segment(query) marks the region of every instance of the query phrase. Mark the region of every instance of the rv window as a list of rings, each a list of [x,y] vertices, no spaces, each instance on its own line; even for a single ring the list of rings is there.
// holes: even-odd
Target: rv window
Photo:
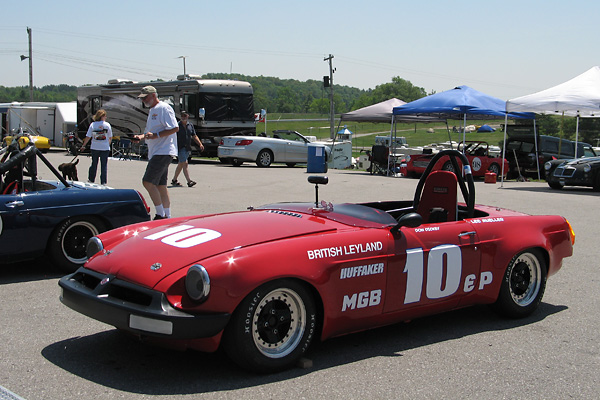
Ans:
[[[172,96],[159,96],[159,100],[164,102],[168,104],[169,104],[173,109],[175,105],[174,96],[170,95]]]
[[[197,117],[196,112],[197,114],[197,110],[201,107],[198,104],[198,95],[196,94],[184,94],[183,98],[182,96],[182,100],[181,109],[182,109],[186,110],[189,114],[191,119],[192,118],[196,118]]]
[[[101,101],[101,97],[93,97],[91,100],[91,114],[94,115],[95,115],[98,110],[101,109],[102,106]]]

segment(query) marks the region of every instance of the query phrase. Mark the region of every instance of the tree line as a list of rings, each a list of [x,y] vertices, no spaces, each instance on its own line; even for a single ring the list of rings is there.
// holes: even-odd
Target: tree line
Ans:
[[[305,113],[328,114],[330,110],[329,88],[324,87],[323,81],[313,80],[308,80],[304,82],[292,79],[282,79],[274,77],[254,76],[248,76],[239,74],[209,73],[201,77],[205,79],[231,79],[249,82],[253,86],[255,113],[265,108],[270,113]],[[334,85],[334,97],[335,113],[344,113],[395,97],[407,102],[413,101],[426,95],[423,88],[416,87],[409,82],[399,77],[394,77],[391,82],[380,85],[373,89],[366,90],[340,85]],[[34,102],[62,102],[77,101],[77,86],[62,85],[49,85],[41,87],[34,87]],[[30,100],[29,86],[11,87],[0,86],[0,102],[26,102]]]

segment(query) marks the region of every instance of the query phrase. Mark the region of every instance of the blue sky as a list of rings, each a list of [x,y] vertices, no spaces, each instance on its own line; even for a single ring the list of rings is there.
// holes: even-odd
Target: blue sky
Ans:
[[[110,78],[126,78],[135,80],[170,79],[183,72],[184,55],[187,73],[230,72],[301,80],[320,79],[329,72],[324,57],[333,54],[334,83],[366,89],[391,81],[392,77],[399,76],[426,90],[440,92],[463,84],[504,100],[538,91],[563,82],[600,63],[597,45],[600,2],[586,0],[506,1],[354,1],[260,1],[223,0],[215,1],[167,1],[107,0],[99,2],[30,0],[26,2],[2,2],[2,24],[0,28],[0,86],[28,86],[28,63],[18,57],[28,51],[27,27],[32,28],[34,85],[61,84],[79,85],[104,83]]]

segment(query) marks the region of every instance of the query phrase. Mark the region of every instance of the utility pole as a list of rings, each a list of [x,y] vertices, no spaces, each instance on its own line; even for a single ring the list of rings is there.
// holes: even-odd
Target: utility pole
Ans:
[[[32,59],[32,32],[31,28],[27,27],[28,38],[29,48],[29,57],[28,55],[29,63],[29,77],[30,97],[30,101],[33,102],[33,80]],[[21,60],[23,60],[22,56],[21,55]]]
[[[334,56],[330,54],[329,57],[324,58],[324,61],[329,61],[329,76],[330,98],[330,138],[333,139],[335,138],[334,107],[334,101],[333,74],[335,70],[332,66],[332,60]]]

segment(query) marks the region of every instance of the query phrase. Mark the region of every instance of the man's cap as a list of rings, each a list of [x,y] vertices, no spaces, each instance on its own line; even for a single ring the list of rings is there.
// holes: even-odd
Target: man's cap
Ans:
[[[146,86],[142,88],[141,92],[138,96],[138,98],[143,98],[150,94],[155,93],[157,93],[156,89],[152,86]]]
[[[183,115],[188,115],[189,117],[189,113],[187,111],[183,110],[181,110],[180,114]]]

